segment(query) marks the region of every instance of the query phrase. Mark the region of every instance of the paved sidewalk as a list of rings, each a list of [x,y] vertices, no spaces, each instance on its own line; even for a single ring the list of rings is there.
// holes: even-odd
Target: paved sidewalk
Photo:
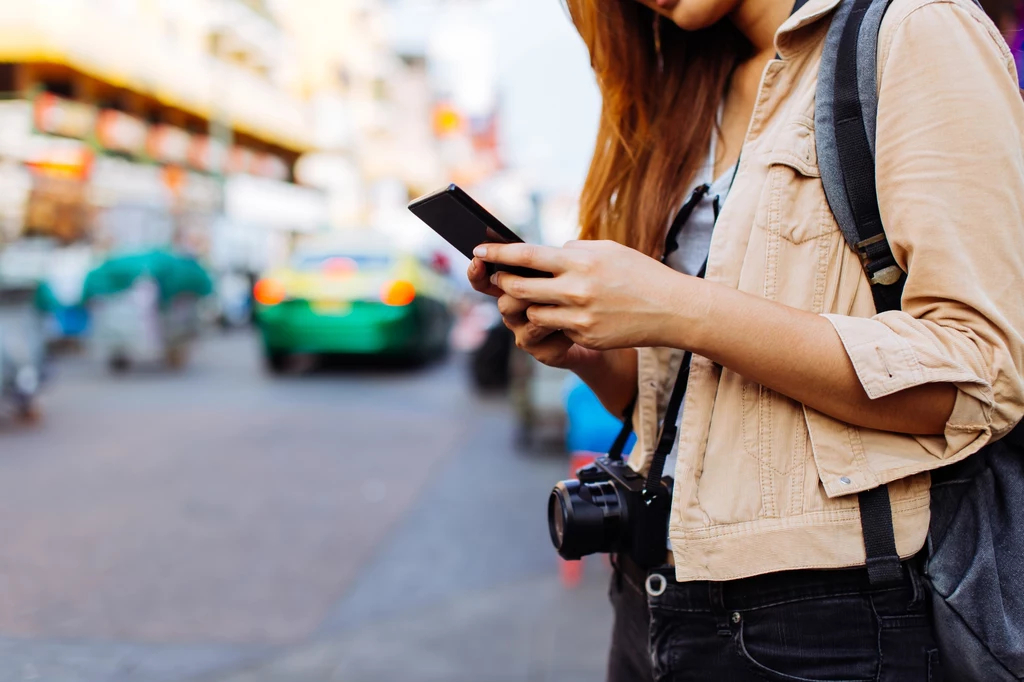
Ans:
[[[469,387],[463,355],[420,369],[331,366],[309,374],[270,378],[259,367],[258,340],[247,333],[205,338],[186,371],[172,374],[142,370],[113,378],[86,356],[63,359],[45,399],[46,418],[38,428],[3,432],[0,459],[0,682],[525,682],[602,680],[612,617],[606,596],[607,568],[597,559],[587,561],[583,583],[576,590],[562,587],[544,516],[551,485],[569,474],[566,456],[523,452],[515,447],[513,414],[505,400],[477,395]]]
[[[603,679],[609,634],[610,609],[606,596],[607,572],[601,565],[590,566],[584,583],[572,591],[563,587],[554,576],[464,594],[443,603],[415,608],[366,626],[347,629],[227,676],[211,678],[209,682],[596,682]]]

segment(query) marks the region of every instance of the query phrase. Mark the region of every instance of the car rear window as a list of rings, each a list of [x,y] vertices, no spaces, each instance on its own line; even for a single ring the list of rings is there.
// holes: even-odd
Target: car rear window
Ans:
[[[389,268],[393,262],[391,257],[385,254],[367,254],[332,253],[328,254],[305,254],[296,256],[292,265],[296,270],[311,271],[325,269],[333,264],[354,266],[361,270],[377,270]]]

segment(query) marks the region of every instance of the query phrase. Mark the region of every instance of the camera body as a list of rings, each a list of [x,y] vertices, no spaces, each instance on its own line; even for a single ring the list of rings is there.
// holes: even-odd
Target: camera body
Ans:
[[[665,564],[667,548],[666,542],[671,501],[671,479],[662,479],[652,488],[648,488],[645,477],[631,468],[620,458],[604,457],[577,471],[577,478],[559,482],[552,491],[548,503],[548,520],[551,539],[560,556],[572,561],[594,553],[613,553],[626,554],[642,568],[651,568]]]

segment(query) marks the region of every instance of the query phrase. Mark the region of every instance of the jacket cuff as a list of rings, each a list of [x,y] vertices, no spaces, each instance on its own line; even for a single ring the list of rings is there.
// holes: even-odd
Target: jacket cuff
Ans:
[[[873,400],[924,383],[922,368],[910,344],[891,329],[875,319],[826,314],[825,318],[832,324],[839,336],[866,394]]]
[[[983,386],[988,383],[955,359],[940,351],[927,353],[927,363],[923,363],[909,340],[878,318],[864,318],[824,313],[823,317],[831,323],[839,336],[861,384],[869,398],[876,399],[916,386],[928,383],[948,383]],[[898,326],[915,320],[904,320],[905,313],[894,313],[898,318],[892,321]]]

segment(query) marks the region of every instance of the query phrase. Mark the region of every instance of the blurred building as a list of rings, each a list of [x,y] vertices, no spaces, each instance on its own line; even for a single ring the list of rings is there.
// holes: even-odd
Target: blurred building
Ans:
[[[0,217],[6,240],[32,234],[52,237],[64,243],[87,240],[101,248],[135,248],[174,242],[180,247],[224,261],[224,267],[257,267],[284,233],[324,228],[327,218],[323,193],[294,183],[294,162],[315,144],[301,80],[301,66],[295,43],[261,0],[36,0],[0,4]]]
[[[283,21],[299,39],[304,89],[309,99],[312,118],[312,133],[317,151],[302,156],[296,171],[300,179],[329,191],[333,223],[346,227],[366,227],[374,224],[382,204],[390,204],[396,188],[403,208],[410,187],[433,186],[442,177],[431,132],[429,94],[423,55],[396,55],[386,37],[386,4],[377,0],[287,0],[278,3]]]
[[[469,186],[491,175],[497,168],[497,110],[492,100],[483,116],[475,115],[452,87],[450,59],[439,46],[461,42],[469,50],[479,35],[445,33],[441,42],[403,40],[398,35],[409,10],[408,4],[375,0],[280,0],[277,4],[284,25],[297,38],[304,87],[311,105],[313,138],[317,150],[300,158],[296,171],[298,179],[329,191],[332,221],[341,226],[378,228],[408,246],[431,240],[431,234],[405,210],[410,199],[452,181]],[[465,65],[474,62],[465,52],[460,57]]]
[[[500,218],[527,238],[562,241],[561,234],[576,234],[574,210],[565,215],[565,206],[574,203],[592,150],[599,105],[586,51],[559,3],[540,0],[393,0],[389,5],[389,36],[396,54],[425,55],[433,131],[444,178],[463,185]]]

